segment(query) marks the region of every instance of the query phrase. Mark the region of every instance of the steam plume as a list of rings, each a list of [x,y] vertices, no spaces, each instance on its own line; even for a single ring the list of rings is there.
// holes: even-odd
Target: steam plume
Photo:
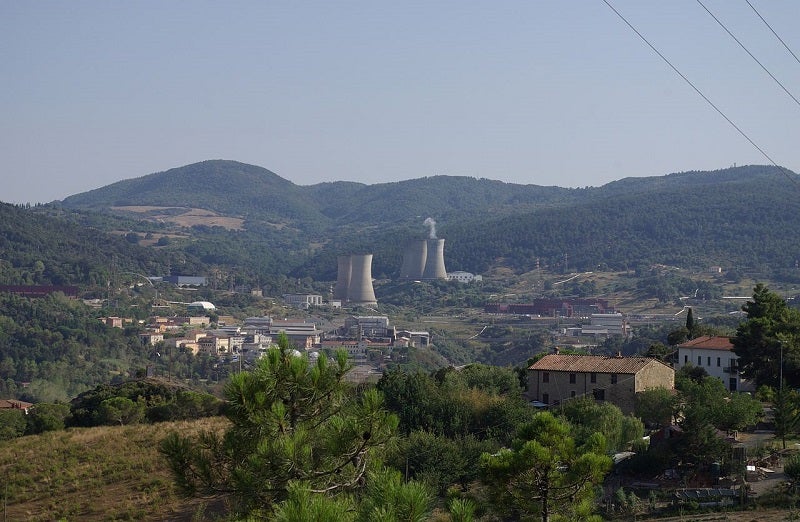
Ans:
[[[433,218],[429,217],[425,219],[423,224],[428,227],[429,227],[429,239],[436,239],[436,222]]]

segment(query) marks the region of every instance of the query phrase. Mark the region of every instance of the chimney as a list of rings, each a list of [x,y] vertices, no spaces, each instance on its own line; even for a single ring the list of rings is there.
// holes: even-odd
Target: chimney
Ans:
[[[553,352],[556,355],[560,354],[560,348],[557,346],[555,346]]]

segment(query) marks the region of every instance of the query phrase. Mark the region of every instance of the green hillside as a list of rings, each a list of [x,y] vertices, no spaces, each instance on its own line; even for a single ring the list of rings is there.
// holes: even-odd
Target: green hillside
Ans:
[[[398,274],[405,242],[428,236],[422,221],[429,216],[438,222],[438,236],[446,239],[447,269],[483,273],[500,266],[523,272],[539,267],[555,271],[608,269],[625,270],[656,263],[696,268],[717,265],[725,268],[791,278],[800,250],[791,239],[800,228],[798,175],[772,166],[747,166],[708,172],[688,172],[641,178],[628,178],[597,187],[574,189],[521,185],[465,177],[435,176],[370,186],[346,181],[299,187],[265,169],[230,161],[208,161],[118,183],[64,200],[63,207],[108,212],[121,205],[196,207],[244,220],[240,228],[184,223],[168,225],[188,239],[178,245],[185,253],[207,265],[234,267],[246,281],[285,276],[331,282],[336,276],[336,256],[342,253],[373,252],[373,275],[392,278]],[[130,214],[155,227],[166,226],[145,213]]]

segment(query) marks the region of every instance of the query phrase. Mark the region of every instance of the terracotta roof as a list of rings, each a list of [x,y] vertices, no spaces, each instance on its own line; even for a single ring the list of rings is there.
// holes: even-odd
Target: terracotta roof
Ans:
[[[584,373],[589,372],[634,374],[652,363],[664,364],[655,359],[643,357],[618,357],[564,354],[551,354],[545,356],[527,369],[532,370],[540,370]]]
[[[729,337],[719,336],[702,336],[678,345],[678,348],[692,348],[716,350],[731,351],[733,350],[733,345]]]
[[[23,401],[16,400],[12,400],[0,399],[0,409],[19,409],[26,410],[34,405],[32,403],[28,403]]]

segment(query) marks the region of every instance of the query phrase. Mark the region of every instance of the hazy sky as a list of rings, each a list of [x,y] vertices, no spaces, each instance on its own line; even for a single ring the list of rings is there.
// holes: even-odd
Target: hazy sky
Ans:
[[[123,180],[208,159],[231,159],[262,166],[300,185],[337,180],[375,183],[446,174],[541,185],[596,186],[624,177],[661,175],[679,171],[712,169],[769,162],[663,62],[601,0],[503,1],[254,1],[250,2],[116,1],[0,2],[0,202],[46,202]],[[608,0],[686,76],[779,164],[800,173],[800,108],[694,0]],[[795,97],[800,98],[800,65],[743,0],[702,0]],[[800,55],[800,1],[749,0],[795,53]]]

